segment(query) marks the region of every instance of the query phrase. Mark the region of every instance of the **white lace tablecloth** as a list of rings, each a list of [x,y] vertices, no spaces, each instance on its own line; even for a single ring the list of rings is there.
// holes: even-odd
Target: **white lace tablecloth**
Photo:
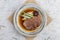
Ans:
[[[26,0],[0,0],[0,40],[25,40],[25,37],[24,37],[17,32],[17,31],[8,19],[9,16],[15,12],[18,7],[22,5],[25,1]],[[52,17],[53,21],[46,27],[40,32],[39,36],[35,37],[34,40],[60,40],[60,0],[36,0],[36,1],[43,9],[47,11],[50,17]],[[1,26],[2,25],[4,26]]]

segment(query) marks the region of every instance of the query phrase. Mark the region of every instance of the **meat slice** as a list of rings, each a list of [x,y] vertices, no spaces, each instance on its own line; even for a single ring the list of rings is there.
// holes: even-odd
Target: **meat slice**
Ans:
[[[26,20],[25,20],[23,24],[25,28],[29,30],[33,30],[37,28],[39,25],[40,27],[41,22],[40,15],[37,16]]]

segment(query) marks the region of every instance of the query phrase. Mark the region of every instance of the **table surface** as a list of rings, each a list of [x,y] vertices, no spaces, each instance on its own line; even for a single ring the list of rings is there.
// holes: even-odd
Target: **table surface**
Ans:
[[[8,17],[14,13],[18,7],[22,5],[26,0],[0,0],[0,40],[25,40],[25,37],[24,37],[17,32],[17,31],[8,19]],[[39,33],[37,37],[34,38],[34,40],[60,40],[60,0],[36,0],[36,1],[43,9],[47,11],[49,16],[54,20],[48,25]],[[2,27],[2,25],[3,25],[3,26]]]

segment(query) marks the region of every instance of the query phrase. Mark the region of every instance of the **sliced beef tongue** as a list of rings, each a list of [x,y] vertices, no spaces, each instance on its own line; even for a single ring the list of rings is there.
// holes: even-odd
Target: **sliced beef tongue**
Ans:
[[[41,20],[39,15],[36,17],[35,17],[25,20],[23,24],[25,28],[29,30],[33,30],[37,28],[41,23]]]

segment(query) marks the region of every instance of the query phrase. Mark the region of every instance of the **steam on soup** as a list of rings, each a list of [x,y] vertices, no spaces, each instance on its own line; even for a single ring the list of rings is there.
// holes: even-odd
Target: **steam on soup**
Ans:
[[[20,14],[18,18],[18,22],[19,24],[24,30],[31,31],[36,29],[41,25],[42,21],[42,17],[41,12],[34,8],[28,8],[24,10],[20,13]]]

